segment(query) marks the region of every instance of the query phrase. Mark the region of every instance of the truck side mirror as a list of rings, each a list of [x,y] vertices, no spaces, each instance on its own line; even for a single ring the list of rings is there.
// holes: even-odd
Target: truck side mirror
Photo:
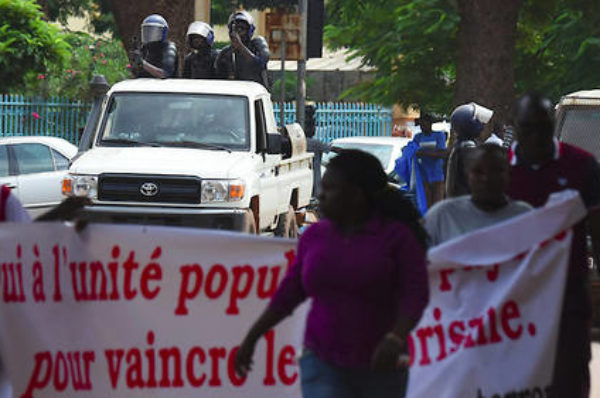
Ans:
[[[99,121],[103,100],[110,87],[103,75],[94,75],[90,83],[90,87],[94,98],[91,111],[90,112],[85,127],[79,136],[79,149],[78,154],[82,153],[91,148],[93,140],[94,133]]]
[[[267,134],[267,154],[273,155],[274,154],[282,154],[284,159],[291,157],[292,153],[291,141],[286,137],[280,134]]]
[[[279,134],[267,134],[267,146],[266,150],[267,154],[281,154],[282,150],[282,145],[283,137]]]

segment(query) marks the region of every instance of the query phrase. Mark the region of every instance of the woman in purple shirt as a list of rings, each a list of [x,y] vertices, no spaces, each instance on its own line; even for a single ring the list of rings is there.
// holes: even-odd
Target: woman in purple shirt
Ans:
[[[399,398],[404,396],[408,374],[406,367],[398,363],[400,356],[406,353],[406,338],[421,316],[429,298],[425,255],[427,234],[421,226],[418,213],[411,203],[398,190],[388,187],[387,176],[376,158],[362,151],[346,150],[331,160],[322,181],[322,191],[319,197],[324,219],[311,227],[300,238],[297,256],[268,307],[252,327],[243,341],[237,354],[235,366],[238,373],[244,375],[250,370],[256,341],[309,297],[313,300],[307,320],[303,354],[300,363],[303,396],[313,398],[346,398],[350,397]]]

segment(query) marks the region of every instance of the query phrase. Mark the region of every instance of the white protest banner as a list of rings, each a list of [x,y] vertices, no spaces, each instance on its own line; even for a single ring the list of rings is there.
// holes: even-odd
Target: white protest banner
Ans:
[[[0,353],[16,398],[93,397],[245,397],[300,397],[296,358],[304,327],[304,306],[258,342],[252,373],[245,379],[238,378],[232,367],[237,347],[252,323],[264,309],[294,257],[295,243],[289,240],[271,239],[238,234],[158,227],[91,225],[79,235],[64,224],[6,224],[0,227],[0,282],[3,290],[0,299]]]
[[[429,252],[430,302],[423,317],[409,339],[412,363],[407,398],[546,398],[551,381],[565,279],[568,263],[572,236],[571,227],[585,216],[586,211],[579,195],[571,190],[556,194],[545,207],[492,227],[469,234],[436,247]]]

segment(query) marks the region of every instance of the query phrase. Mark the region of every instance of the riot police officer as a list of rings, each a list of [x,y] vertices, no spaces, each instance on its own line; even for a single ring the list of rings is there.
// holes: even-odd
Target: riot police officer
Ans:
[[[212,48],[215,38],[214,31],[210,25],[204,22],[197,21],[190,24],[187,33],[187,40],[188,44],[192,50],[184,59],[184,67],[182,77],[189,79],[212,79],[216,77],[215,67],[215,63],[218,53]]]
[[[173,42],[168,41],[168,35],[169,27],[167,21],[161,16],[157,14],[153,14],[144,19],[141,26],[141,38],[142,44],[141,48],[135,48],[131,53],[131,57],[133,72],[135,77],[145,77],[168,78],[176,76],[178,68],[177,49]]]
[[[493,111],[475,103],[470,103],[459,106],[455,109],[451,116],[451,128],[456,135],[457,139],[448,159],[446,181],[446,198],[455,197],[470,194],[466,169],[467,159],[472,150],[477,145],[475,140],[481,133],[485,125],[492,117]]]
[[[270,55],[268,44],[264,37],[260,36],[253,38],[255,26],[252,16],[247,11],[237,11],[230,16],[228,23],[231,45],[223,49],[217,58],[216,65],[218,78],[227,79],[246,80],[261,83],[269,90],[269,86],[267,72],[267,65]]]

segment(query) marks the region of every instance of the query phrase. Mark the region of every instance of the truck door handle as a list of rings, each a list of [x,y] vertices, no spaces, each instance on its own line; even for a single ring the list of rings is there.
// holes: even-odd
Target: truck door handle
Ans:
[[[15,189],[17,187],[16,184],[12,183],[5,183],[7,184],[3,184],[8,188],[11,189]]]

